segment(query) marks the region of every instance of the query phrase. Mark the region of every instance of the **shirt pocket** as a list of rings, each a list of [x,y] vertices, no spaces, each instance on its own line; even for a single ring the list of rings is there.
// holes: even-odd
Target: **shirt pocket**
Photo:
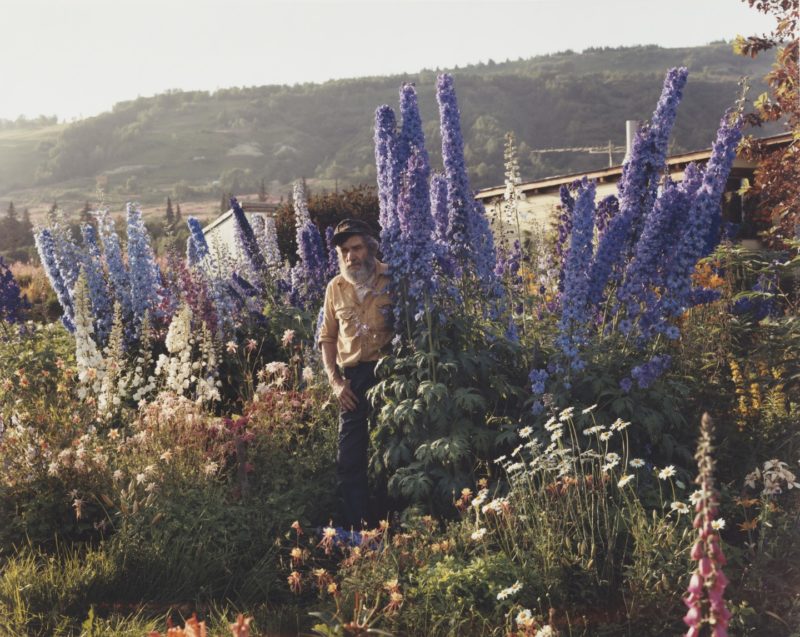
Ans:
[[[357,336],[358,328],[358,317],[354,308],[345,306],[336,309],[335,313],[341,335],[348,339],[352,339]]]

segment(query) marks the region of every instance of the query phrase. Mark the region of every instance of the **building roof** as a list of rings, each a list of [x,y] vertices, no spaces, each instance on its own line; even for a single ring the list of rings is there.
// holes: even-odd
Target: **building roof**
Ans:
[[[599,183],[618,181],[621,177],[623,166],[617,165],[608,168],[586,172],[572,173],[523,183],[519,186],[526,195],[533,195],[560,189],[561,185],[567,185],[584,176]],[[671,173],[683,171],[689,163],[695,162],[700,163],[708,161],[711,155],[712,148],[689,152],[671,156],[667,158],[667,166]],[[749,176],[756,165],[742,158],[737,157],[731,172],[732,177]],[[488,201],[503,197],[506,187],[503,185],[479,190],[475,195],[476,199]],[[792,132],[768,137],[759,140],[767,147],[780,146],[788,144],[792,141]]]
[[[274,216],[279,206],[279,203],[261,202],[249,202],[245,201],[239,203],[245,213],[259,213]],[[203,228],[203,232],[206,233],[223,224],[233,215],[233,210],[229,209]]]

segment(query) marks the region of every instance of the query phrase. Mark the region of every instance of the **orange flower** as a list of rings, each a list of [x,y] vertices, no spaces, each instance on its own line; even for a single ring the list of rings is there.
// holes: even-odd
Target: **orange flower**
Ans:
[[[759,503],[759,500],[755,498],[741,498],[737,497],[735,500],[736,504],[741,506],[746,509],[751,507]]]
[[[750,531],[755,529],[758,523],[758,518],[753,518],[755,519],[738,524],[741,531]]]

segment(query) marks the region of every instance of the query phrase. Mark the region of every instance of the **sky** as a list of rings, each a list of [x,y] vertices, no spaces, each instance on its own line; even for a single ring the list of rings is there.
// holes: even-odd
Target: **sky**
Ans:
[[[422,69],[450,68],[493,59],[497,62],[572,49],[577,52],[589,47],[657,44],[666,47],[692,46],[771,31],[774,19],[756,12],[740,0],[355,0],[294,0],[290,2],[266,0],[0,0],[0,21],[5,25],[0,40],[0,118],[35,117],[42,114],[66,120],[91,116],[110,109],[117,102],[160,93],[170,89],[213,90],[235,86],[321,82],[330,79],[417,72]]]

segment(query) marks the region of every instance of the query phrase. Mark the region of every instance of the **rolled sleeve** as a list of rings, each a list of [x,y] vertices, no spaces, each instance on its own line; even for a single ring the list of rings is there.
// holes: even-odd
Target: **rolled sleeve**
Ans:
[[[327,285],[322,312],[322,320],[317,345],[319,346],[323,343],[336,343],[338,336],[338,325],[335,313],[333,298],[333,280]]]

